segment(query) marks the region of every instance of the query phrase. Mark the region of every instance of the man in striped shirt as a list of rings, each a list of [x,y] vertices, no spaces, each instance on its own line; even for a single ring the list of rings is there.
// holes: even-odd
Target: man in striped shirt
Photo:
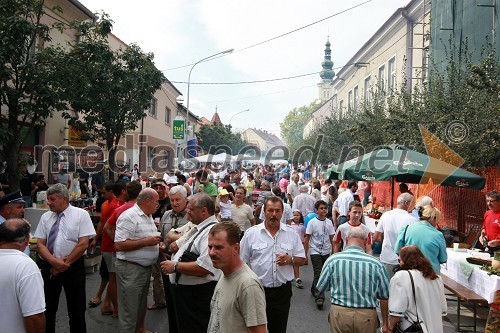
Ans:
[[[364,332],[375,333],[379,325],[376,309],[380,300],[382,319],[382,325],[381,332],[388,332],[388,311],[389,281],[387,272],[382,264],[375,258],[364,252],[364,244],[368,236],[366,230],[359,226],[350,228],[347,233],[347,247],[344,251],[331,255],[324,265],[316,288],[322,293],[330,288],[330,297],[332,305],[329,314],[329,321],[332,333]]]

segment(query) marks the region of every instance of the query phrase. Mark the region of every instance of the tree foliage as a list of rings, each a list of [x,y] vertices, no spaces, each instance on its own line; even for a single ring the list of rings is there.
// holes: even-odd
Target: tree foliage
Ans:
[[[490,46],[484,50],[480,61],[474,65],[471,61],[465,44],[462,52],[449,52],[446,71],[440,72],[434,68],[429,71],[428,82],[418,85],[410,92],[405,89],[402,83],[402,89],[386,92],[375,86],[368,101],[360,104],[357,112],[348,112],[344,117],[339,117],[339,112],[334,112],[317,132],[326,136],[318,159],[322,163],[341,162],[358,154],[366,153],[381,145],[397,142],[425,154],[426,149],[419,125],[431,132],[465,160],[465,165],[478,167],[498,164],[500,156],[500,121],[498,115],[500,108],[500,63],[494,48]],[[311,136],[305,143],[314,142],[316,136]],[[451,151],[449,156],[440,156],[444,161],[451,156]]]
[[[239,134],[232,133],[231,129],[232,129],[231,125],[226,125],[212,124],[210,125],[203,125],[196,134],[198,141],[198,145],[202,148],[205,153],[220,153],[215,149],[225,149],[227,153],[234,155],[238,154],[247,143],[243,140]]]
[[[58,23],[51,25],[41,23],[41,19],[44,14],[44,2],[40,0],[8,0],[0,2],[0,99],[2,111],[1,117],[2,123],[0,132],[2,158],[7,161],[7,167],[9,171],[9,181],[12,190],[18,189],[20,177],[19,165],[23,163],[21,151],[23,143],[31,133],[35,126],[43,126],[46,119],[55,112],[65,109],[64,98],[61,88],[62,69],[61,62],[64,52],[59,46],[49,45],[51,41],[50,33],[53,29],[62,30],[62,26]]]
[[[305,105],[291,110],[280,125],[280,131],[281,137],[285,143],[289,150],[291,155],[292,156],[298,148],[304,145],[303,133],[304,127],[309,120],[313,112],[321,106],[315,103],[317,102],[312,102],[307,106]]]
[[[104,141],[108,150],[119,143],[120,139],[128,132],[136,129],[138,121],[147,116],[145,111],[149,106],[154,93],[159,89],[164,78],[163,74],[154,66],[152,53],[143,53],[139,46],[134,44],[115,50],[110,47],[108,40],[112,26],[112,22],[106,14],[102,14],[97,23],[79,22],[75,27],[81,36],[81,41],[72,45],[64,60],[63,66],[67,69],[68,73],[78,73],[69,75],[65,90],[68,102],[72,110],[63,114],[70,122],[86,132],[88,138],[95,142]]]

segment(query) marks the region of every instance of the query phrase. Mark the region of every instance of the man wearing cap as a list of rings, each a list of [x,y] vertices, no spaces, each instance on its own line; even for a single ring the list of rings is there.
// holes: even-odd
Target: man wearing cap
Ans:
[[[24,214],[25,203],[26,203],[21,194],[20,190],[18,190],[5,196],[0,198],[0,224],[9,219],[16,218],[23,218]],[[30,250],[28,245],[23,251],[29,256],[30,254]]]
[[[17,219],[9,219],[0,225],[0,305],[1,309],[0,314],[1,332],[22,332],[33,333],[44,332],[45,328],[45,299],[43,289],[43,282],[42,277],[38,268],[31,258],[22,253],[29,243],[30,233],[30,226],[25,220],[16,218]]]
[[[170,202],[168,195],[168,187],[166,182],[163,178],[159,178],[155,180],[151,186],[158,194],[159,199],[158,200],[158,205],[155,213],[152,215],[154,220],[156,218],[161,218],[166,211],[171,209]]]
[[[39,256],[37,263],[41,271],[44,282],[44,287],[46,302],[46,333],[55,333],[56,316],[61,290],[64,287],[68,310],[70,328],[71,332],[86,332],[85,312],[86,308],[85,271],[83,254],[89,245],[89,238],[95,237],[95,231],[88,212],[80,208],[74,207],[69,204],[69,192],[65,184],[55,184],[47,189],[47,201],[50,211],[43,214],[34,235],[37,239],[37,245]]]

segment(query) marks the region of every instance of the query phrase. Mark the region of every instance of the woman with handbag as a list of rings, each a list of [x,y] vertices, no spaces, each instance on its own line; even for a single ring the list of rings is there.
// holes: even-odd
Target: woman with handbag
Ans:
[[[446,315],[447,307],[443,283],[441,279],[434,271],[428,259],[426,258],[418,247],[412,245],[401,248],[399,253],[401,270],[395,273],[390,282],[389,313],[390,317],[389,332],[410,332],[443,333],[442,316]]]

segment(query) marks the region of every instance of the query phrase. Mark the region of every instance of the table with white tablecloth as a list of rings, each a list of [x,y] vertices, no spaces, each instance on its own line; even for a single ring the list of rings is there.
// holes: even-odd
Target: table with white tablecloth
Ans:
[[[490,305],[493,301],[495,296],[495,292],[500,289],[500,277],[496,275],[490,275],[485,271],[481,270],[479,265],[473,265],[474,269],[467,279],[466,275],[460,264],[461,260],[463,262],[467,257],[471,257],[471,254],[464,252],[456,252],[452,249],[447,249],[448,259],[447,263],[441,265],[441,273],[461,284],[487,300]]]

